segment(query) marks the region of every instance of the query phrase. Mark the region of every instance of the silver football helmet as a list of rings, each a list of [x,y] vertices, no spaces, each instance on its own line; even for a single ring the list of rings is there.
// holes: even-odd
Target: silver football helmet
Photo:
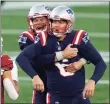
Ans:
[[[64,19],[62,20],[67,20],[68,26],[67,24],[67,28],[64,34],[66,33],[70,33],[72,31],[73,27],[73,23],[75,20],[75,16],[73,10],[68,7],[64,6],[59,6],[55,7],[52,11],[50,15],[50,19],[53,20],[59,20]],[[52,32],[54,33],[53,34],[57,36],[60,37],[61,35],[57,33]],[[60,36],[58,36],[58,35],[59,35]]]
[[[46,6],[41,4],[36,4],[38,5],[34,5],[30,10],[28,16],[28,22],[29,28],[33,30],[34,28],[33,27],[32,19],[36,18],[37,17],[43,17],[44,16],[48,18],[49,19],[50,14],[51,10]],[[48,26],[47,28],[48,24],[45,29],[45,31],[48,27],[49,28]],[[36,30],[34,30],[34,31],[35,31]]]

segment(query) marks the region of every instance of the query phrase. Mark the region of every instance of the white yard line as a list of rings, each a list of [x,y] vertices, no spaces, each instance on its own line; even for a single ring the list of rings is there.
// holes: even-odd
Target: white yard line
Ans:
[[[18,36],[24,31],[26,30],[20,29],[2,29],[1,33],[4,35],[18,35]],[[88,33],[90,37],[94,37],[107,38],[109,37],[109,33],[105,32],[88,32]]]
[[[76,18],[94,18],[98,19],[96,18],[103,19],[109,19],[109,13],[81,13],[83,12],[79,13],[80,12],[76,13],[78,12],[75,13]],[[17,12],[13,12],[9,11],[11,12],[3,12],[2,15],[9,16],[27,16],[28,10],[27,12],[25,11]]]
[[[30,77],[26,77],[20,76],[19,79],[21,81],[31,81],[31,78]],[[109,84],[109,80],[101,80],[96,84],[104,84],[108,85]],[[86,82],[88,82],[88,79],[86,79]]]
[[[98,19],[96,18],[101,19],[109,19],[109,13],[75,13],[76,18],[95,18]]]
[[[109,5],[108,2],[80,2],[82,1],[78,2],[74,2],[70,1],[72,2],[67,1],[69,2],[66,2],[62,1],[64,2],[59,2],[59,0],[57,0],[54,2],[55,1],[50,2],[52,1],[48,2],[43,1],[45,2],[37,2],[39,1],[33,2],[8,2],[8,1],[3,5],[2,9],[4,10],[17,9],[28,9],[37,3],[38,4],[44,4],[51,7],[58,6],[60,3],[60,5],[71,6],[89,6],[93,5],[91,6],[98,5]]]
[[[62,5],[75,7],[76,5],[76,7],[79,6],[79,7],[82,6],[89,6],[93,5],[91,6],[97,5],[101,5],[99,6],[104,5],[108,6],[110,5],[106,2],[26,2],[25,1],[23,6],[22,4],[23,2],[6,2],[3,6],[2,8],[3,10],[1,15],[8,15],[6,16],[12,15],[27,16],[29,8],[36,4],[36,3],[39,4],[44,4],[50,7],[54,7],[59,5],[60,4]],[[83,12],[79,13],[75,12],[75,16],[79,18],[98,18],[105,19],[109,19],[109,13],[81,13]],[[13,11],[12,12],[8,10],[17,10],[17,9],[21,9],[20,10],[16,12],[14,11]],[[21,11],[24,10],[26,11]]]

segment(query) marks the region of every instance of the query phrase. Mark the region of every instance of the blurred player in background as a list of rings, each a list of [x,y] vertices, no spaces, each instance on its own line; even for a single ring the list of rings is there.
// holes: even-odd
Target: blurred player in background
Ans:
[[[13,60],[7,55],[3,55],[5,54],[1,55],[1,104],[4,104],[4,89],[8,95],[12,100],[16,100],[18,98],[19,94],[18,79],[18,71],[15,61],[11,61]],[[3,44],[2,43],[3,39],[1,37],[1,45]],[[2,50],[2,46],[1,46],[1,50]]]
[[[46,38],[47,38],[50,31],[50,22],[49,20],[50,10],[47,6],[43,5],[36,5],[32,7],[29,12],[28,17],[28,22],[29,30],[22,32],[20,36],[18,41],[19,43],[20,49],[22,50],[33,43],[39,41],[40,39],[40,41],[43,47],[44,46],[46,45]],[[46,74],[42,64],[38,61],[33,59],[32,61],[31,59],[31,64],[34,69],[35,69],[34,71],[37,72],[40,78],[41,79],[33,77],[30,75],[30,71],[28,74],[28,71],[24,71],[33,79],[33,85],[35,90],[33,90],[33,94],[32,103],[39,104],[46,104],[46,96],[47,92],[46,81]],[[68,54],[69,55],[73,55],[72,54],[76,57],[77,49],[75,53],[75,47],[74,49],[70,48],[70,47],[69,45],[67,49],[65,49],[63,56],[65,56],[65,58],[69,58]],[[82,60],[81,59],[80,61],[77,62],[73,65],[75,70],[73,71],[76,71],[76,69],[80,69],[80,67],[82,67],[86,62],[85,63],[86,59],[83,64]],[[38,87],[38,90],[40,85],[42,89],[44,85],[45,86],[45,90],[44,92],[40,91],[36,91]],[[49,59],[49,55],[45,56],[47,57],[47,62]],[[54,55],[55,54],[51,54],[52,60]],[[39,70],[36,71],[36,69],[39,69]],[[56,58],[58,57],[54,58],[57,60]],[[43,61],[45,60],[46,62],[45,58]],[[59,54],[58,52],[57,54]]]
[[[47,39],[47,45],[44,47],[42,47],[38,44],[37,43],[30,46],[23,50],[16,59],[17,62],[24,71],[29,71],[31,77],[31,71],[34,70],[30,64],[30,60],[34,58],[38,58],[39,55],[43,54],[43,55],[55,52],[64,50],[68,45],[68,44],[72,43],[74,47],[78,48],[78,53],[76,57],[72,57],[68,59],[59,60],[56,62],[49,64],[45,66],[47,77],[47,85],[48,89],[47,100],[47,104],[90,104],[89,98],[94,95],[95,85],[101,78],[103,75],[105,71],[106,67],[106,65],[102,58],[95,48],[93,46],[88,38],[88,33],[83,30],[73,30],[73,24],[75,19],[74,14],[74,13],[70,8],[63,6],[59,6],[55,8],[52,11],[50,16],[51,20],[52,31],[55,37],[58,37],[56,38],[49,36]],[[84,67],[81,67],[80,70],[79,70],[74,73],[72,71],[72,66],[74,62],[79,60],[82,56],[83,57],[88,60],[95,65],[95,69],[93,74],[92,76],[86,85],[85,84],[85,72]],[[71,70],[71,73],[66,71]],[[38,76],[37,74],[36,77]]]

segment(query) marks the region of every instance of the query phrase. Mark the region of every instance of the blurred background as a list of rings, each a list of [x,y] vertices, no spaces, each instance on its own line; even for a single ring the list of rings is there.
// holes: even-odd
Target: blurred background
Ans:
[[[52,8],[61,4],[61,5],[65,5],[71,7],[75,13],[76,19],[75,25],[75,29],[83,29],[88,32],[89,36],[90,39],[93,44],[100,53],[105,61],[107,65],[107,69],[102,79],[97,83],[95,91],[95,95],[91,98],[91,102],[94,103],[101,103],[106,104],[104,103],[109,103],[109,3],[107,2],[4,2],[1,8],[1,31],[3,39],[4,39],[3,44],[3,53],[5,53],[11,56],[13,59],[14,60],[17,55],[18,55],[20,51],[18,45],[18,40],[20,33],[28,29],[27,22],[27,17],[30,7],[34,5],[35,4],[44,4]],[[6,98],[5,103],[9,103],[13,104],[18,103],[23,103],[28,104],[26,103],[31,103],[32,93],[32,85],[31,80],[19,67],[19,78],[20,94],[19,98],[15,101],[10,100],[6,95]],[[92,65],[86,65],[86,81],[90,78],[94,69],[94,66]]]

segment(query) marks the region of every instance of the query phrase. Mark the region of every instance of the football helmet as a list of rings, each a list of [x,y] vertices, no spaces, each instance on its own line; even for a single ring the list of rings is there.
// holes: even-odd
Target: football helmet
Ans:
[[[43,17],[44,16],[48,18],[46,19],[49,19],[50,13],[51,12],[49,8],[47,6],[40,4],[38,5],[34,5],[30,10],[28,14],[28,17],[27,17],[29,28],[33,30],[34,32],[38,33],[36,29],[34,29],[34,26],[32,20],[35,18],[39,17]],[[41,31],[43,31],[49,30],[49,20],[47,25],[46,23],[45,29]]]
[[[64,34],[69,33],[72,31],[73,27],[73,23],[75,20],[75,16],[73,10],[71,8],[64,6],[59,6],[55,7],[52,11],[50,15],[50,20],[67,20],[67,24],[68,22],[66,30]],[[60,33],[54,33],[54,32],[52,33],[58,37],[62,36],[61,35]]]

